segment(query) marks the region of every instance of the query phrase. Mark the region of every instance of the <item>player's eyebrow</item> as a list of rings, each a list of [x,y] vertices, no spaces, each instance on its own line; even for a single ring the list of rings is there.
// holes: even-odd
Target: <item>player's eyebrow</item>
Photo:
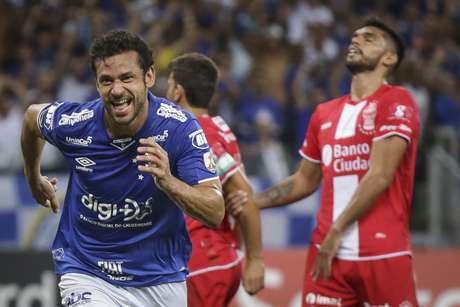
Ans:
[[[378,34],[368,31],[363,32],[357,31],[353,33],[352,38],[359,37],[357,36],[362,36],[366,39],[372,39],[376,37],[377,35]]]
[[[135,72],[130,71],[121,74],[116,77],[119,79],[123,79],[129,77],[133,77],[136,75]],[[108,74],[103,74],[98,77],[99,82],[110,80],[113,80],[114,78],[114,77]]]
[[[107,74],[103,74],[99,76],[98,79],[99,82],[110,80],[113,80],[113,77]]]
[[[372,39],[376,37],[377,35],[374,33],[370,32],[366,32],[361,35],[365,36],[363,37],[367,39]]]
[[[135,73],[131,71],[127,72],[126,72],[119,75],[118,78],[121,79],[128,77],[132,77],[135,76]]]

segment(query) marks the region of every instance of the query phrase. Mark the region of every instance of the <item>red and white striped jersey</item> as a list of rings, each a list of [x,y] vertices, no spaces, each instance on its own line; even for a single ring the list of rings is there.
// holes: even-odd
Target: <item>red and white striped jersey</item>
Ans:
[[[238,242],[236,233],[234,229],[234,221],[232,217],[226,214],[223,221],[219,227],[215,229],[209,228],[200,222],[186,215],[187,227],[191,238],[193,247],[192,256],[189,262],[190,270],[192,274],[198,271],[205,271],[211,266],[215,267],[236,264],[241,260],[241,256],[237,252]],[[198,118],[214,157],[217,172],[223,186],[226,181],[242,167],[240,152],[236,137],[223,119],[219,116],[211,117],[207,115],[203,115]]]
[[[388,85],[382,85],[374,94],[360,101],[352,101],[350,95],[344,96],[319,105],[313,115],[307,131],[304,143],[299,151],[302,157],[315,163],[321,163],[323,179],[322,187],[321,204],[317,217],[317,224],[312,237],[312,244],[320,244],[323,240],[334,220],[345,210],[360,181],[369,169],[369,160],[373,142],[392,136],[400,136],[408,142],[408,146],[393,181],[388,189],[381,194],[372,208],[362,217],[348,228],[342,238],[342,242],[337,254],[338,258],[354,260],[365,260],[391,257],[410,253],[409,222],[414,178],[419,120],[418,111],[415,103],[408,91],[401,87]]]

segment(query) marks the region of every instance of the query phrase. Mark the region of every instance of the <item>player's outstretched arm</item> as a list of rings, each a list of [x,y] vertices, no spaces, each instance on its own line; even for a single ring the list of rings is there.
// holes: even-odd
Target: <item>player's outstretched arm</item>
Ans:
[[[321,168],[320,164],[303,159],[297,171],[292,175],[265,191],[257,194],[255,196],[256,205],[262,209],[287,205],[311,195],[319,186],[321,179]]]
[[[255,194],[254,201],[257,208],[263,209],[287,205],[311,195],[319,186],[321,179],[321,168],[319,164],[306,160],[302,160],[298,170],[292,175],[263,192]],[[242,190],[238,190],[225,195],[226,208],[233,216],[237,216],[244,208],[248,200],[248,196],[246,192]]]
[[[247,293],[251,295],[255,294],[264,288],[264,265],[262,255],[261,231],[259,210],[255,205],[253,199],[253,193],[252,188],[245,175],[240,170],[235,173],[224,183],[223,187],[224,195],[241,190],[245,192],[247,196],[247,202],[239,214],[235,216],[241,229],[242,234],[245,247],[246,260],[243,272],[243,286]]]
[[[23,122],[21,138],[21,145],[24,162],[24,171],[30,187],[32,194],[39,204],[45,207],[51,207],[52,211],[56,213],[59,211],[59,204],[55,193],[57,182],[56,177],[50,180],[46,177],[41,175],[40,166],[40,158],[45,141],[43,140],[42,135],[37,124],[37,119],[39,112],[48,104],[34,104],[29,106],[25,113]]]
[[[166,151],[151,138],[146,139],[140,139],[141,146],[137,148],[139,154],[136,158],[141,164],[137,167],[140,171],[148,173],[153,176],[158,187],[164,191],[185,213],[189,215],[210,227],[217,227],[222,221],[225,215],[224,202],[221,189],[220,181],[217,179],[208,181],[192,186],[189,185],[175,177],[171,174],[168,155]]]
[[[332,225],[318,252],[313,269],[312,275],[314,279],[322,277],[327,278],[330,276],[330,270],[332,261],[340,244],[341,237],[343,233],[350,225],[356,221],[369,210],[370,210],[375,203],[376,199],[389,187],[393,180],[394,176],[398,169],[405,152],[408,145],[406,140],[398,136],[390,136],[392,137],[373,142],[370,158],[370,168],[359,184],[349,204],[337,219]]]

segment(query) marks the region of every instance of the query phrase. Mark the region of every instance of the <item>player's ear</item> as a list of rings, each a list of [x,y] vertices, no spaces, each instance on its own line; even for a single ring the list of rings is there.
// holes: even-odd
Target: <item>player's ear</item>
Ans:
[[[154,86],[156,80],[156,76],[153,64],[152,66],[148,68],[147,72],[145,74],[145,83],[148,89]]]
[[[388,68],[392,67],[395,65],[396,65],[398,58],[396,53],[392,52],[388,51],[390,52],[386,52],[382,59],[383,61],[384,66],[385,66]]]
[[[176,84],[174,92],[174,97],[175,101],[181,101],[182,98],[186,98],[185,94],[185,90],[182,85],[181,85],[177,83]]]

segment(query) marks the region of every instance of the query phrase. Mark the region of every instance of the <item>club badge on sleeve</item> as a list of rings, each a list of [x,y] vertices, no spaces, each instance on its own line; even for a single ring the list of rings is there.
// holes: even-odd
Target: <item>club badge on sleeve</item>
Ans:
[[[210,150],[203,155],[204,163],[207,169],[212,172],[215,173],[216,173],[216,159],[212,152]]]

